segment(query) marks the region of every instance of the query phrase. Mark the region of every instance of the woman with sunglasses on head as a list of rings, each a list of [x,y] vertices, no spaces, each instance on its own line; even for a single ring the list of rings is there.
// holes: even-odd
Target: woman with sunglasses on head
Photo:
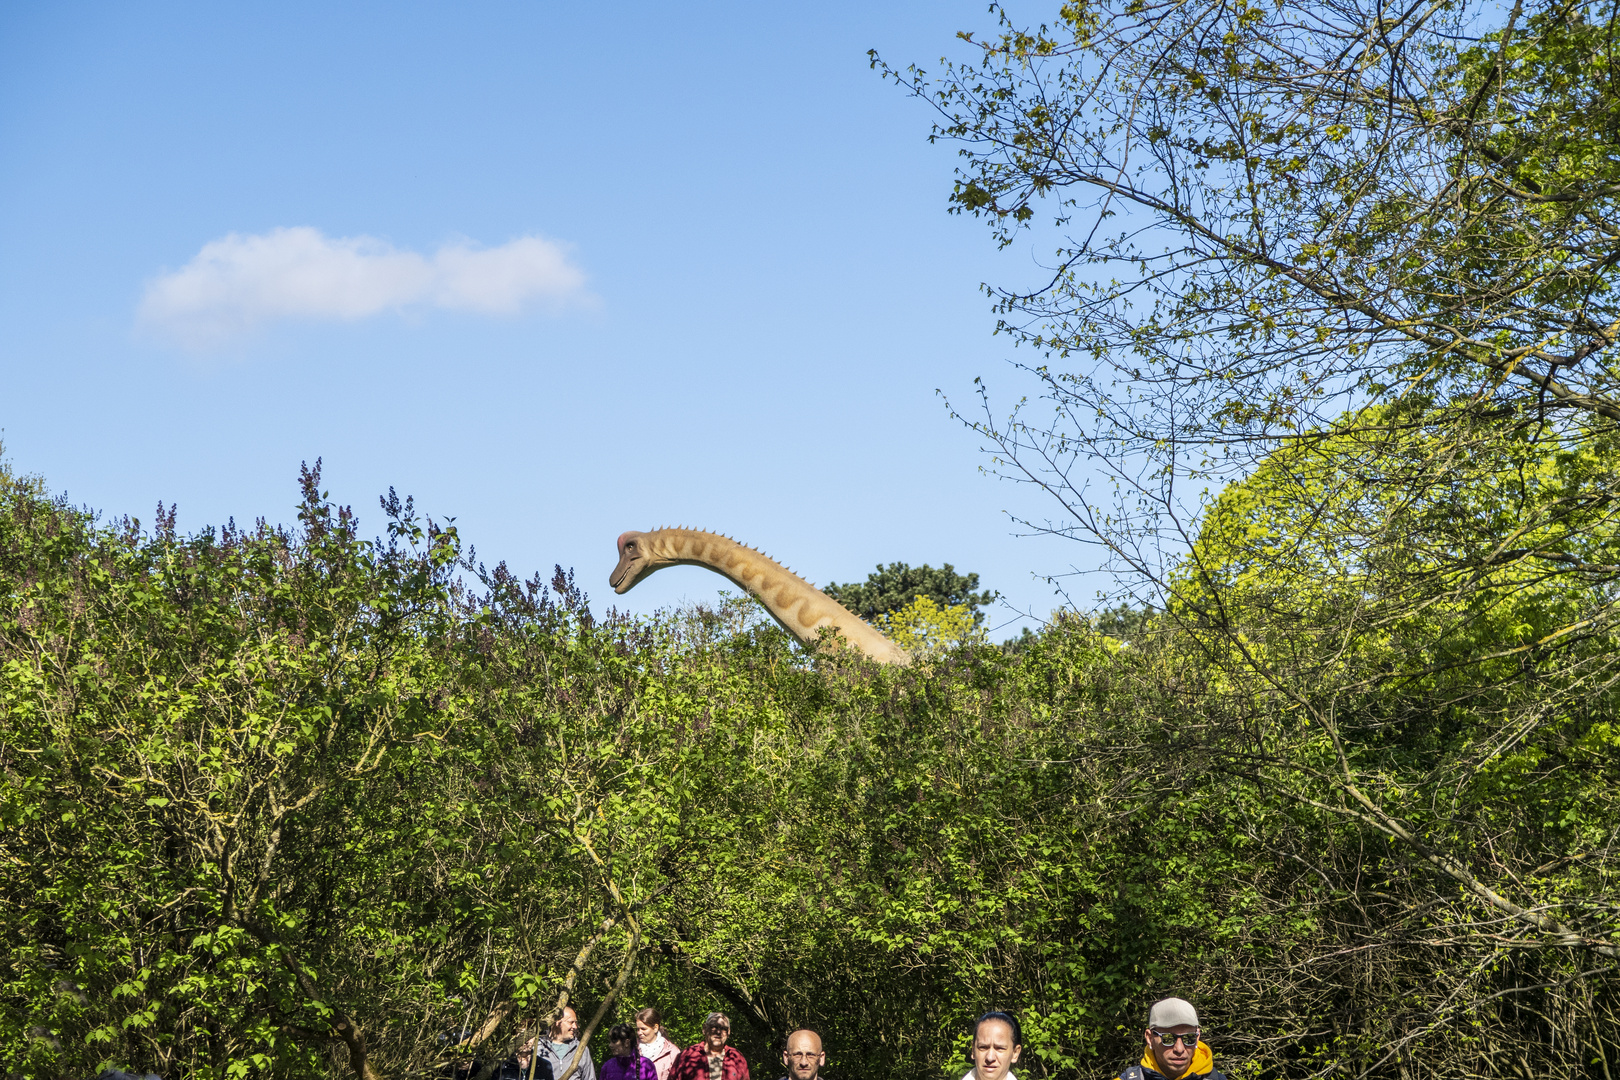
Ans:
[[[1213,1065],[1213,1057],[1208,1045],[1201,1041],[1201,1028],[1195,1008],[1186,1000],[1173,997],[1156,1002],[1151,1008],[1144,1036],[1146,1048],[1140,1063],[1131,1066],[1120,1074],[1119,1080],[1227,1080]]]

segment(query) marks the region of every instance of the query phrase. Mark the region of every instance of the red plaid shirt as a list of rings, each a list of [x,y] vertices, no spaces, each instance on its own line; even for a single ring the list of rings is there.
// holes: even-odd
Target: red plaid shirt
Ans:
[[[667,1080],[709,1080],[708,1057],[707,1047],[702,1041],[683,1050],[669,1072]],[[728,1046],[724,1048],[721,1074],[722,1080],[750,1080],[747,1062],[743,1055],[733,1047]]]

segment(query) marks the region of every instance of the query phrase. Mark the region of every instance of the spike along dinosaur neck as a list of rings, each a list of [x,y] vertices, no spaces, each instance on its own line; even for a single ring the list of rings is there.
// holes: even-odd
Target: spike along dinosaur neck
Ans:
[[[618,537],[619,561],[609,580],[616,593],[622,595],[652,573],[673,565],[700,565],[720,574],[759,600],[779,625],[808,647],[818,643],[821,629],[832,626],[851,644],[880,663],[909,665],[911,656],[878,631],[786,567],[758,551],[719,534],[686,528],[661,528],[645,532],[629,531]]]

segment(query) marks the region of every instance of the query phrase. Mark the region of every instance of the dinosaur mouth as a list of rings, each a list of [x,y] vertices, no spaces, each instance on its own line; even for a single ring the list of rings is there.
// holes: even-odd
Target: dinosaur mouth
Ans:
[[[634,583],[634,578],[630,572],[630,566],[625,562],[621,561],[610,574],[609,583],[616,593],[621,595],[629,590]]]

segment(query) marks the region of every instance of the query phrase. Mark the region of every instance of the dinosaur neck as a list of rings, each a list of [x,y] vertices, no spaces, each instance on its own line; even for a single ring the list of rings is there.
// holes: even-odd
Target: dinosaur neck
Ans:
[[[822,628],[835,627],[844,638],[871,657],[884,663],[907,664],[910,656],[875,629],[789,569],[761,553],[720,534],[677,528],[661,529],[644,534],[659,561],[704,566],[719,573],[760,601],[779,625],[805,645],[817,644]]]

